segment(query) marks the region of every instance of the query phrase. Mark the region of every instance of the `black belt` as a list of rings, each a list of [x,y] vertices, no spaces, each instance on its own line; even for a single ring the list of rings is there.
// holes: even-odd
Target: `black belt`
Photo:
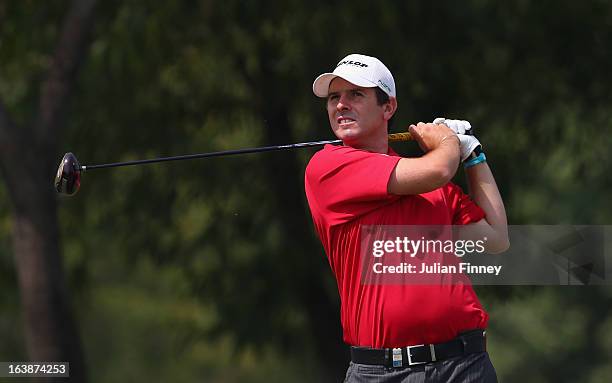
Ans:
[[[462,333],[456,338],[448,342],[437,344],[426,344],[410,346],[398,348],[391,348],[377,349],[361,347],[351,347],[351,359],[353,363],[372,365],[382,365],[386,367],[402,367],[418,365],[443,360],[462,355],[486,351],[486,331],[481,329],[477,329]]]

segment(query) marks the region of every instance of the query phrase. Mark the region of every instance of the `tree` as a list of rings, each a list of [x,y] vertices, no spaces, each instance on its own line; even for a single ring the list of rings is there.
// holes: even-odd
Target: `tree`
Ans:
[[[12,239],[23,313],[27,354],[32,361],[70,361],[70,376],[73,381],[86,382],[86,374],[81,342],[70,304],[69,295],[65,284],[60,247],[55,195],[51,185],[57,147],[65,116],[66,106],[74,86],[76,75],[85,57],[89,32],[91,28],[95,0],[75,0],[65,16],[57,44],[45,78],[41,84],[36,109],[31,120],[23,123],[16,123],[4,103],[0,101],[0,165],[11,202],[13,219]]]

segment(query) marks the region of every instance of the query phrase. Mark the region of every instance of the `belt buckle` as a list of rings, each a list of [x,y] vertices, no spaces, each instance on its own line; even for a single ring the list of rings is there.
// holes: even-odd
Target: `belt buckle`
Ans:
[[[425,364],[428,362],[414,362],[412,361],[411,350],[412,348],[421,347],[425,346],[425,344],[418,344],[420,345],[407,346],[406,349],[408,360],[408,364],[409,366]]]

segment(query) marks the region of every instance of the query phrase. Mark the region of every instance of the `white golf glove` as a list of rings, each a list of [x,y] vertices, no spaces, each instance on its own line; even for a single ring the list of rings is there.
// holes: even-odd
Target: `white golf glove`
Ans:
[[[465,161],[478,146],[482,146],[477,138],[473,134],[469,121],[463,120],[457,120],[441,118],[437,118],[432,122],[435,124],[444,124],[447,126],[457,134],[460,142],[460,151],[461,161]]]

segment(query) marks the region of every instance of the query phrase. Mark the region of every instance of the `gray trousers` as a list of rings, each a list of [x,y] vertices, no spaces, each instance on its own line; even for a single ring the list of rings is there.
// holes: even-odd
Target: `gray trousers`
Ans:
[[[382,383],[386,382],[401,383],[419,383],[423,382],[447,383],[497,383],[497,378],[495,370],[487,352],[481,352],[427,364],[403,368],[389,368],[382,366],[350,363],[344,383]]]

